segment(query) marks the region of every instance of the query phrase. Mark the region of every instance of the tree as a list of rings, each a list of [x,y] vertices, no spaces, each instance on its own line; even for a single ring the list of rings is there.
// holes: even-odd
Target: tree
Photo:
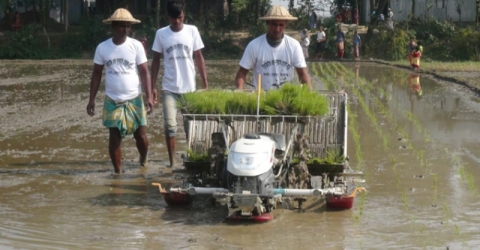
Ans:
[[[384,9],[387,4],[388,0],[377,0],[378,5],[376,5],[377,7],[375,11],[375,14],[371,16],[370,24],[368,26],[368,30],[365,39],[365,45],[370,41],[373,35],[373,31],[375,27],[376,28],[378,24],[380,14]],[[371,10],[373,10],[375,5],[370,5]],[[375,0],[370,0],[370,4],[372,4],[374,1]],[[361,46],[364,47],[366,47],[365,46]]]
[[[69,9],[68,4],[68,0],[64,0],[64,15],[65,33],[69,32],[68,31],[69,24],[68,15]]]
[[[415,12],[416,0],[412,0],[411,13],[412,17],[416,16],[415,15]]]
[[[156,28],[159,29],[160,27],[160,4],[161,0],[157,0],[156,5],[156,14],[155,12]]]
[[[290,13],[293,9],[294,7],[294,0],[289,0],[288,9]]]

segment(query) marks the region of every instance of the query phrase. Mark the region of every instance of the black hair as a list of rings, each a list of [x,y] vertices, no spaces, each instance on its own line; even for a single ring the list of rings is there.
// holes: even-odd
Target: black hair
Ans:
[[[184,0],[169,0],[167,4],[167,15],[171,17],[176,18],[180,16],[182,12],[184,12],[185,7],[185,3]]]

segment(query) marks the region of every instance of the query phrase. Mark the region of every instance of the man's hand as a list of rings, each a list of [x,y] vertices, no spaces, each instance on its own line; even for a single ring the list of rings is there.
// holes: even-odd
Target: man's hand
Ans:
[[[147,109],[147,114],[151,114],[152,113],[154,109],[154,105],[155,105],[153,100],[151,99],[153,98],[148,98],[146,103]]]
[[[90,101],[87,106],[86,108],[87,110],[87,114],[91,116],[93,116],[95,113],[95,103],[94,101]]]
[[[152,101],[154,105],[158,104],[158,100],[157,91],[154,87],[154,89],[152,89]]]

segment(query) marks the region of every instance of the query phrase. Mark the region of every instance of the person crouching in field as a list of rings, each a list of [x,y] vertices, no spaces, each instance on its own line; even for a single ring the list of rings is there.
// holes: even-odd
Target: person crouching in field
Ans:
[[[111,24],[113,31],[113,37],[99,44],[96,49],[94,59],[94,66],[90,86],[90,98],[86,108],[88,115],[93,116],[95,112],[95,100],[101,81],[103,69],[105,68],[105,91],[106,95],[103,107],[103,125],[109,129],[109,152],[115,173],[122,173],[122,158],[121,141],[127,135],[133,134],[140,157],[140,165],[145,166],[147,161],[147,155],[149,143],[146,133],[146,112],[142,95],[142,84],[146,95],[148,110],[148,115],[152,112],[154,106],[151,91],[151,85],[145,52],[142,44],[135,39],[128,37],[132,25],[141,22],[134,18],[128,10],[120,8],[115,11],[111,17],[103,21],[104,24]],[[138,75],[138,71],[140,75],[140,81]]]

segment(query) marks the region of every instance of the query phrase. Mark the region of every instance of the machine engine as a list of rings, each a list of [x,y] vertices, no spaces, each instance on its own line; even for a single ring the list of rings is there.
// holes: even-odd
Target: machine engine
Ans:
[[[216,198],[219,202],[228,204],[229,210],[229,215],[239,212],[243,216],[261,215],[263,213],[270,212],[273,206],[275,176],[273,172],[273,167],[281,160],[276,157],[282,150],[282,136],[274,134],[249,134],[232,144],[229,151],[227,163],[228,179],[227,184],[230,191],[228,194],[218,194]]]

